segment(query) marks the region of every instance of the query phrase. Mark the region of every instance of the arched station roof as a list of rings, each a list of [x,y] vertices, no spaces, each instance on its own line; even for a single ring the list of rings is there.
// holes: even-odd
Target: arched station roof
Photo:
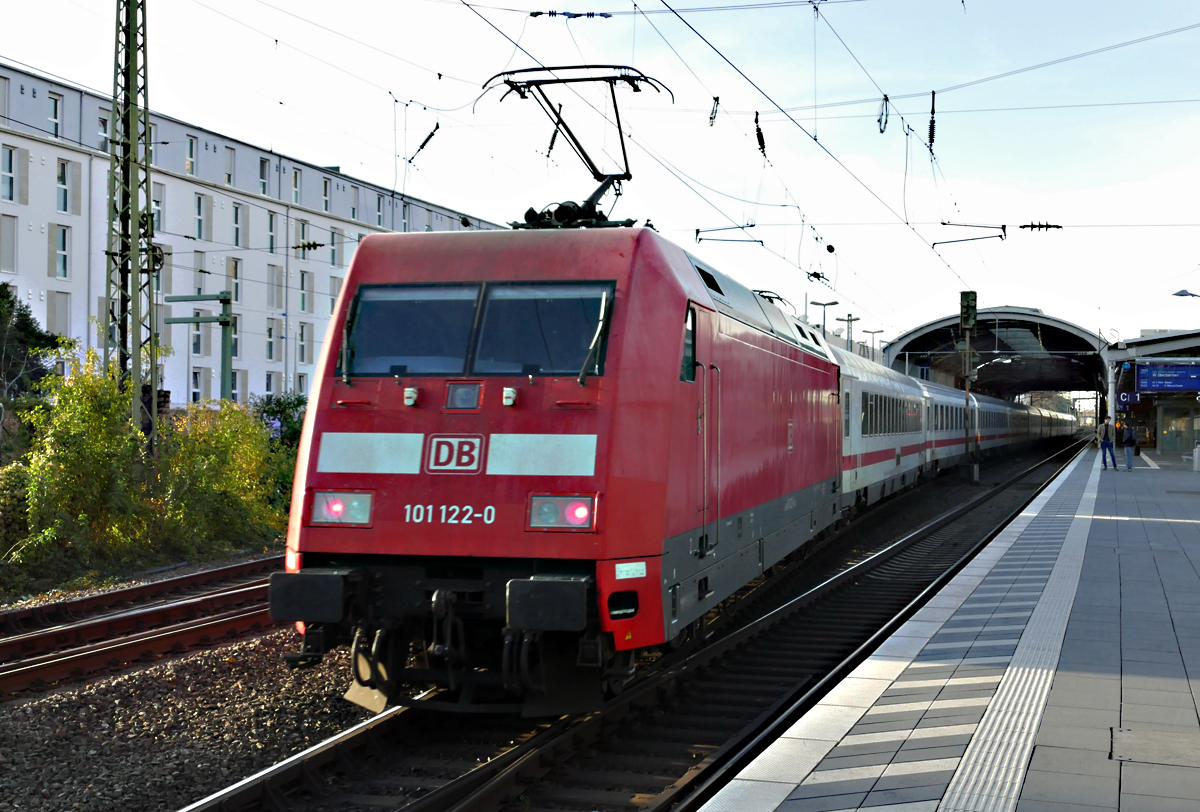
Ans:
[[[971,389],[1007,399],[1030,391],[1104,391],[1104,366],[1099,353],[1101,341],[1098,335],[1069,322],[1047,315],[1039,309],[1003,306],[978,310],[976,328],[971,338],[972,366],[978,373]],[[963,388],[963,335],[959,325],[959,316],[955,314],[923,325],[898,337],[884,347],[886,362],[893,370]]]

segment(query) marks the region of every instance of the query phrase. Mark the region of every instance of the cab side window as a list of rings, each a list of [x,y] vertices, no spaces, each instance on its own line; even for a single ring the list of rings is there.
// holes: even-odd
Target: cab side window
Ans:
[[[694,382],[696,377],[695,368],[696,357],[695,352],[695,309],[689,307],[687,311],[684,328],[683,347],[680,376],[680,381],[687,382]]]

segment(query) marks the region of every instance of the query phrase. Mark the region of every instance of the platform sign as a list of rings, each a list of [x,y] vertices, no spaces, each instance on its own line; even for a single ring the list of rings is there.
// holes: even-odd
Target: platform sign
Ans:
[[[1200,366],[1188,364],[1138,364],[1136,371],[1137,391],[1142,392],[1200,392]]]
[[[1137,404],[1141,403],[1141,395],[1137,392],[1118,392],[1118,403],[1122,405]]]

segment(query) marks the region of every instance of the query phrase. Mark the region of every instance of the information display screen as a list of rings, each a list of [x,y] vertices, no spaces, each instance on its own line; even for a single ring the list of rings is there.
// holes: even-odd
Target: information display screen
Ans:
[[[1200,392],[1200,365],[1182,364],[1138,364],[1136,371],[1137,391],[1142,392]]]

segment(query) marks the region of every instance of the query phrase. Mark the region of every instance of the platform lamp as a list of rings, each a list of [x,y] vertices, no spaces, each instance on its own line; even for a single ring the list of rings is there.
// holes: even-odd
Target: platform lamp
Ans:
[[[1172,294],[1173,296],[1182,297],[1195,297],[1200,298],[1200,294],[1192,293],[1184,289]]]
[[[876,362],[876,340],[875,335],[884,331],[881,329],[876,330],[863,330],[863,332],[871,335],[872,347],[872,356],[871,358],[872,362]]]
[[[814,301],[810,303],[813,305],[822,307],[822,338],[826,337],[826,331],[825,327],[826,321],[826,308],[829,306],[834,306],[840,303],[836,301],[825,302],[825,303]]]

